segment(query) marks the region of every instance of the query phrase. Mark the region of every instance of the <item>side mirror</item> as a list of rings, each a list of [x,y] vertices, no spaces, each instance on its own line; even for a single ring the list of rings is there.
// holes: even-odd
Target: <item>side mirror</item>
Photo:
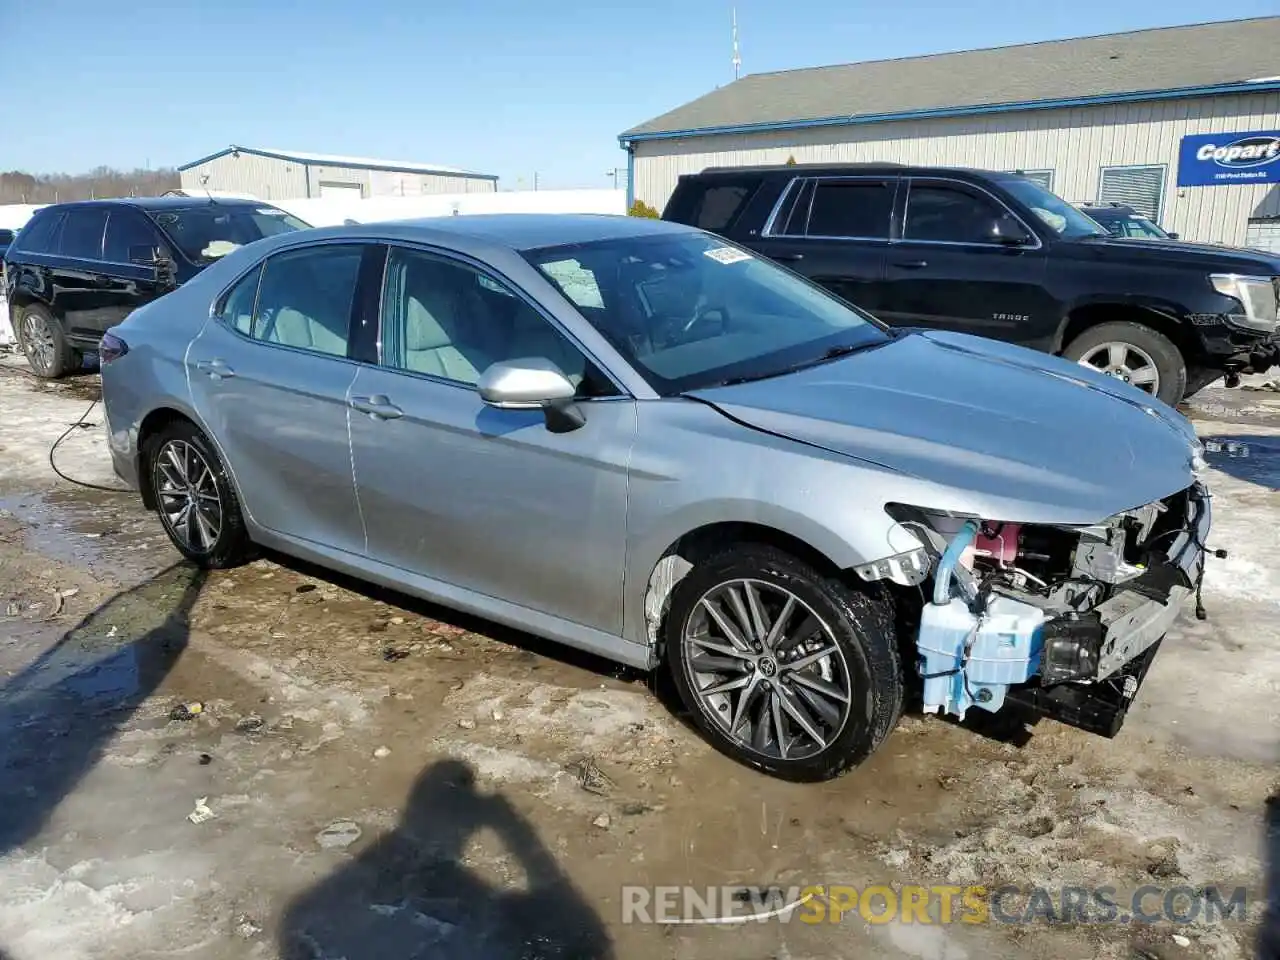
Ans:
[[[155,283],[166,287],[175,285],[176,280],[174,263],[163,247],[144,245],[129,246],[128,256],[131,263],[153,267],[155,271]]]
[[[988,234],[994,242],[1009,246],[1022,246],[1030,243],[1032,239],[1024,227],[1015,219],[1008,215],[1003,215],[992,220]]]
[[[575,402],[576,388],[554,364],[543,358],[527,358],[495,363],[485,370],[476,384],[481,397],[488,406],[500,409],[543,409],[548,429],[555,433],[568,432],[583,425],[586,419]]]
[[[1179,234],[1176,232],[1168,232],[1167,235],[1168,239],[1175,240],[1179,239]]]

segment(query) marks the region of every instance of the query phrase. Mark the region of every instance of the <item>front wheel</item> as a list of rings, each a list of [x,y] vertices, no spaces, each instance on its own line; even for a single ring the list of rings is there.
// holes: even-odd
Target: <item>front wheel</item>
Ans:
[[[870,755],[892,731],[902,708],[903,682],[891,604],[884,595],[857,590],[786,553],[764,545],[743,545],[699,563],[675,588],[665,629],[666,659],[682,701],[709,742],[731,758],[782,779],[816,782],[837,777]]]
[[[1087,329],[1065,348],[1064,357],[1128,383],[1156,397],[1172,407],[1180,402],[1186,390],[1188,374],[1185,361],[1177,346],[1166,336],[1142,324],[1126,321],[1106,323]]]
[[[216,569],[235,566],[250,558],[252,547],[233,485],[212,444],[195,425],[187,421],[174,421],[146,442],[144,456],[161,521],[174,546],[189,560],[206,569]]]

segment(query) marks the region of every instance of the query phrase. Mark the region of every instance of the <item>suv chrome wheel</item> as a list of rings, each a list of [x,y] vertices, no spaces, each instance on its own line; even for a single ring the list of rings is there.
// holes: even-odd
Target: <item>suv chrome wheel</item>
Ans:
[[[1108,341],[1097,345],[1079,358],[1079,363],[1131,384],[1151,394],[1159,394],[1160,374],[1155,361],[1147,352],[1132,344],[1116,341]]]
[[[22,321],[20,335],[25,355],[30,365],[38,374],[47,374],[52,370],[55,363],[57,344],[54,334],[45,318],[40,314],[32,312],[25,315]]]
[[[701,597],[686,624],[684,635],[686,676],[702,710],[737,746],[772,759],[802,760],[823,751],[839,736],[848,719],[851,703],[851,682],[845,655],[829,627],[797,595],[780,586],[757,580],[738,579],[715,586]]]
[[[158,452],[156,460],[156,495],[161,516],[171,535],[194,554],[209,553],[218,541],[223,522],[223,507],[213,470],[198,450],[187,441],[174,439],[165,443]]]

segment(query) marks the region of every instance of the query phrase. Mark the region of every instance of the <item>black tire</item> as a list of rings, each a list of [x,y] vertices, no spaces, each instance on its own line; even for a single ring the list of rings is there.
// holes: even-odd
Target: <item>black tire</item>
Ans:
[[[716,749],[739,762],[781,779],[804,782],[828,780],[839,776],[871,755],[894,729],[902,709],[904,686],[892,600],[878,588],[854,589],[836,575],[820,572],[787,552],[762,544],[745,544],[698,563],[675,587],[664,629],[666,660],[678,694],[704,736]],[[742,578],[790,592],[829,629],[847,667],[849,704],[843,723],[814,755],[795,759],[767,755],[737,741],[711,713],[711,709],[694,691],[694,676],[683,636],[702,599],[722,585]],[[775,683],[783,683],[780,665]],[[761,676],[776,676],[761,669]]]
[[[1068,359],[1078,362],[1103,345],[1109,343],[1127,344],[1151,358],[1158,372],[1158,389],[1154,396],[1170,406],[1176,406],[1182,399],[1187,389],[1188,373],[1185,360],[1179,349],[1169,338],[1147,326],[1136,322],[1120,321],[1104,323],[1086,330],[1067,346],[1062,355]]]
[[[17,326],[15,333],[33,373],[42,379],[58,379],[78,369],[80,359],[76,351],[68,345],[62,326],[47,309],[40,305],[34,304],[17,311]],[[43,344],[39,346],[28,339],[29,319],[38,323],[47,334],[47,338],[41,337]]]
[[[177,420],[165,426],[144,443],[143,462],[162,523],[174,546],[190,561],[205,569],[220,569],[237,566],[252,558],[254,551],[234,487],[213,445],[195,425],[185,420]],[[184,536],[166,509],[167,505],[179,506],[187,494],[181,492],[169,495],[163,491],[175,475],[175,465],[167,452],[172,445],[175,455],[186,459],[189,451],[194,451],[208,468],[207,483],[201,484],[205,474],[197,468],[187,472],[199,489],[216,493],[219,518],[215,535],[210,538],[204,525]]]

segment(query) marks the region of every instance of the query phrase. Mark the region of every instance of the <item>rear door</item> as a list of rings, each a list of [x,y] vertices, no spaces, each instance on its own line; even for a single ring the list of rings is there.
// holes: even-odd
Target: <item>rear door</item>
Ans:
[[[187,351],[188,376],[196,409],[214,436],[235,478],[246,510],[257,524],[284,536],[354,554],[365,551],[364,531],[355,494],[348,438],[347,400],[358,366],[349,358],[351,321],[362,258],[380,256],[381,245],[349,243],[313,244],[276,253],[232,286],[215,308],[217,316],[209,321]]]
[[[103,291],[103,305],[101,315],[104,331],[121,322],[136,308],[158,297],[162,292],[156,282],[155,265],[136,259],[145,250],[154,250],[163,245],[158,232],[140,211],[124,206],[111,209],[107,222],[104,244],[103,259],[107,265],[105,270],[106,284]]]
[[[109,208],[105,206],[86,206],[69,208],[63,221],[57,255],[51,270],[54,298],[68,338],[81,344],[96,343],[108,326],[109,280],[103,260],[103,243]]]
[[[892,226],[897,178],[890,176],[804,178],[793,181],[762,230],[760,239],[750,245],[765,255],[815,281],[842,298],[876,315],[881,308],[884,293],[885,263]]]
[[[991,193],[970,183],[942,178],[911,178],[906,190],[901,235],[889,248],[882,319],[894,325],[950,329],[1049,349],[1057,323],[1059,308],[1046,288],[1046,255],[1039,241],[1023,221]]]

